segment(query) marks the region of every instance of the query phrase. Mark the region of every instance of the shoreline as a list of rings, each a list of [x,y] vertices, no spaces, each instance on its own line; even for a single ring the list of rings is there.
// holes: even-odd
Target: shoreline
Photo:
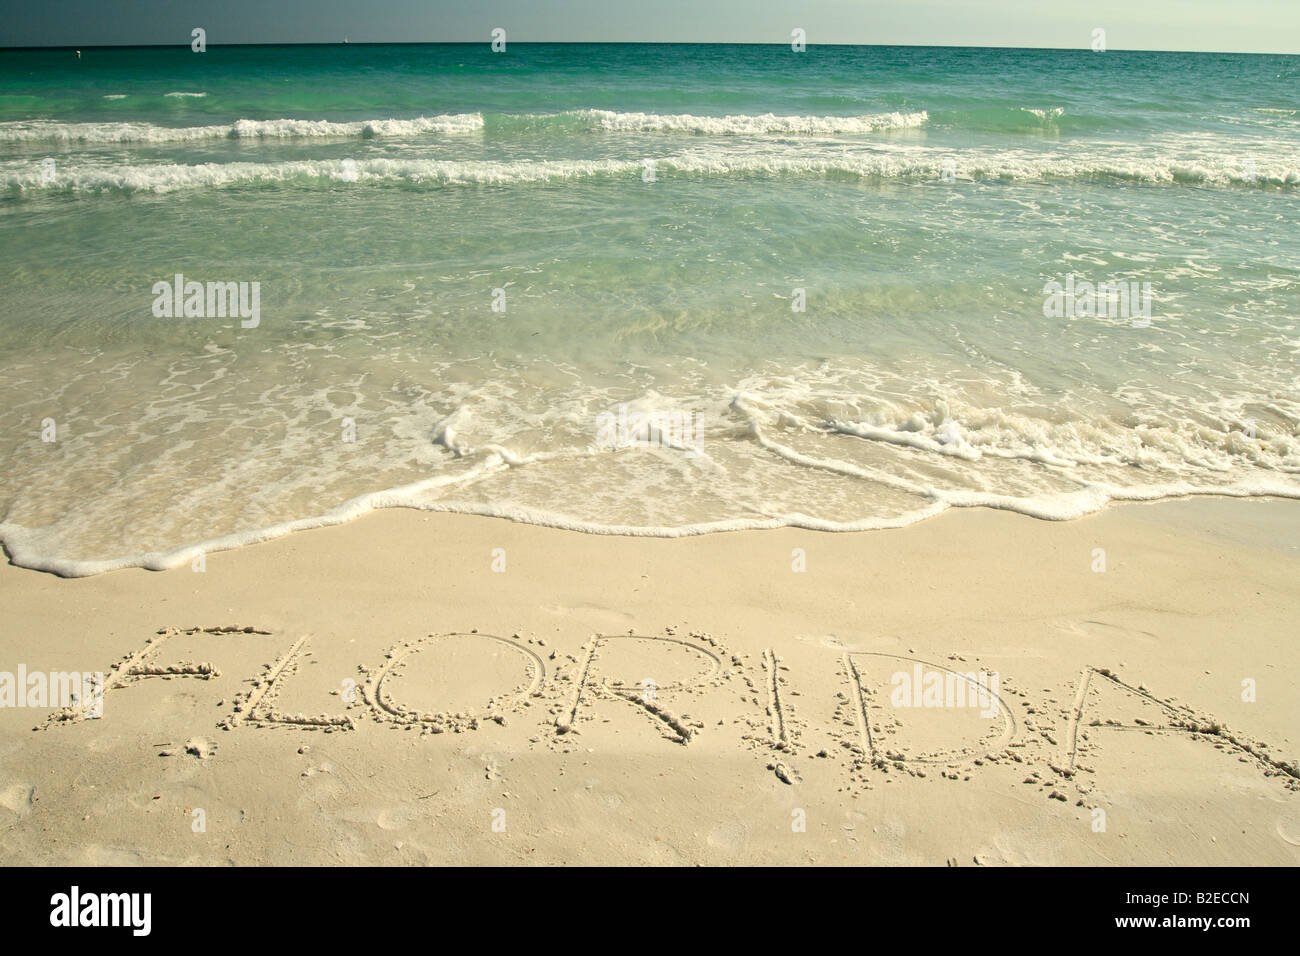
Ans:
[[[1229,488],[1175,492],[1157,488],[1127,491],[1092,489],[1099,502],[1093,510],[1078,510],[1081,492],[1044,497],[1018,498],[999,494],[962,491],[936,493],[927,506],[889,518],[866,518],[844,522],[797,514],[768,519],[750,518],[719,519],[674,527],[602,524],[525,506],[444,506],[438,503],[419,503],[418,494],[447,480],[438,476],[389,489],[357,495],[318,515],[286,520],[261,528],[225,534],[165,550],[155,550],[106,559],[84,559],[35,555],[20,537],[32,529],[0,521],[0,552],[12,566],[69,579],[84,578],[127,569],[168,571],[213,554],[239,550],[308,531],[345,525],[376,512],[409,510],[419,513],[497,519],[546,529],[587,535],[670,540],[739,532],[757,532],[787,529],[817,533],[848,534],[901,530],[953,511],[1002,511],[1045,522],[1070,522],[1099,515],[1115,505],[1146,504],[1205,499],[1256,501],[1300,500],[1300,490],[1279,487],[1264,491]],[[473,468],[467,477],[475,477],[487,464]]]
[[[45,727],[47,710],[0,707],[0,822],[5,863],[597,863],[1190,864],[1297,865],[1300,853],[1300,719],[1293,706],[1300,661],[1293,628],[1300,606],[1300,510],[1280,499],[1194,498],[1113,507],[1064,523],[969,508],[885,534],[831,533],[788,528],[672,539],[590,535],[474,516],[383,511],[340,525],[207,556],[206,569],[65,579],[5,564],[0,576],[8,610],[0,670],[105,672],[102,717]],[[892,697],[898,676],[917,669],[996,676],[996,716],[948,702],[922,708]]]

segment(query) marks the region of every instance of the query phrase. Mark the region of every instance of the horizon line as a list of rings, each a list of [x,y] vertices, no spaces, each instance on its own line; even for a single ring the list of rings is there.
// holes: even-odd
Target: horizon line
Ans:
[[[1010,46],[971,44],[873,43],[807,42],[805,47],[858,47],[928,49],[1013,50],[1049,52],[1126,53],[1169,53],[1199,55],[1300,56],[1300,52],[1226,50],[1198,50],[1131,48],[1109,48],[1104,51],[1092,51],[1089,46],[1068,47]],[[428,46],[441,45],[467,46],[490,45],[492,41],[488,38],[483,40],[414,40],[266,41],[231,43],[207,42],[208,48],[330,46]],[[732,41],[684,40],[662,41],[618,40],[510,40],[508,44],[519,46],[561,45],[580,46],[600,45],[631,46],[764,46],[789,47],[789,42],[767,41]],[[189,42],[163,43],[72,44],[13,45],[0,43],[0,51],[181,48],[190,49]]]

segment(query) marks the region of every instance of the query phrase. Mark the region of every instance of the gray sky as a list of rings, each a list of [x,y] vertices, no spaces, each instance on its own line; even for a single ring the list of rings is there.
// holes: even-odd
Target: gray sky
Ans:
[[[366,0],[0,0],[0,45],[76,45],[188,43],[191,28],[204,27],[210,44],[323,42],[446,41],[488,42],[493,27],[505,27],[511,42],[545,41],[788,42],[792,28],[804,28],[809,43],[903,44],[1088,48],[1095,28],[1105,29],[1108,49],[1211,50],[1300,54],[1300,0],[791,0]]]

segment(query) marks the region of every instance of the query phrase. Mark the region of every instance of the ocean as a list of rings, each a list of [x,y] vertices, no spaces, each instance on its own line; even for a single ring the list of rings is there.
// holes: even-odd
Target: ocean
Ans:
[[[1300,497],[1300,57],[1257,55],[844,46],[517,44],[475,45],[341,45],[0,51],[0,540],[14,563],[67,575],[191,563],[204,554],[394,506],[482,514],[598,533],[670,536],[759,527],[853,530],[903,526],[957,507],[995,507],[1062,521],[1120,502],[1200,493]]]

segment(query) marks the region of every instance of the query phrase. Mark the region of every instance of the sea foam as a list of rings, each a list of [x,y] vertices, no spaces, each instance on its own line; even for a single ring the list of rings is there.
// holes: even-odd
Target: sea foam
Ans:
[[[337,160],[306,160],[188,164],[165,163],[117,164],[73,158],[61,164],[58,181],[46,182],[36,164],[11,164],[0,172],[0,186],[12,189],[71,189],[77,193],[110,190],[167,192],[179,189],[231,186],[241,184],[330,180],[365,183],[400,182],[431,185],[502,185],[640,177],[645,166],[642,159],[466,160],[379,157],[354,160],[348,168]],[[992,150],[969,153],[953,171],[954,180],[1001,182],[1102,181],[1170,186],[1185,185],[1221,187],[1294,187],[1300,184],[1300,168],[1284,158],[1246,170],[1235,159],[1213,156],[1163,157],[1117,156],[1109,152],[1052,154]],[[862,154],[801,149],[749,151],[708,147],[673,153],[655,159],[657,174],[713,179],[768,177],[858,179],[866,181],[933,182],[945,175],[946,153],[926,148],[899,148]],[[370,126],[375,135],[386,135],[384,126]]]
[[[240,119],[232,124],[191,127],[168,127],[139,122],[69,123],[47,120],[0,122],[0,142],[24,143],[129,143],[152,144],[182,143],[223,138],[241,139],[391,137],[416,136],[427,133],[465,133],[483,129],[483,116],[477,113],[421,117],[413,119],[376,119],[352,122],[294,119],[259,120]]]

